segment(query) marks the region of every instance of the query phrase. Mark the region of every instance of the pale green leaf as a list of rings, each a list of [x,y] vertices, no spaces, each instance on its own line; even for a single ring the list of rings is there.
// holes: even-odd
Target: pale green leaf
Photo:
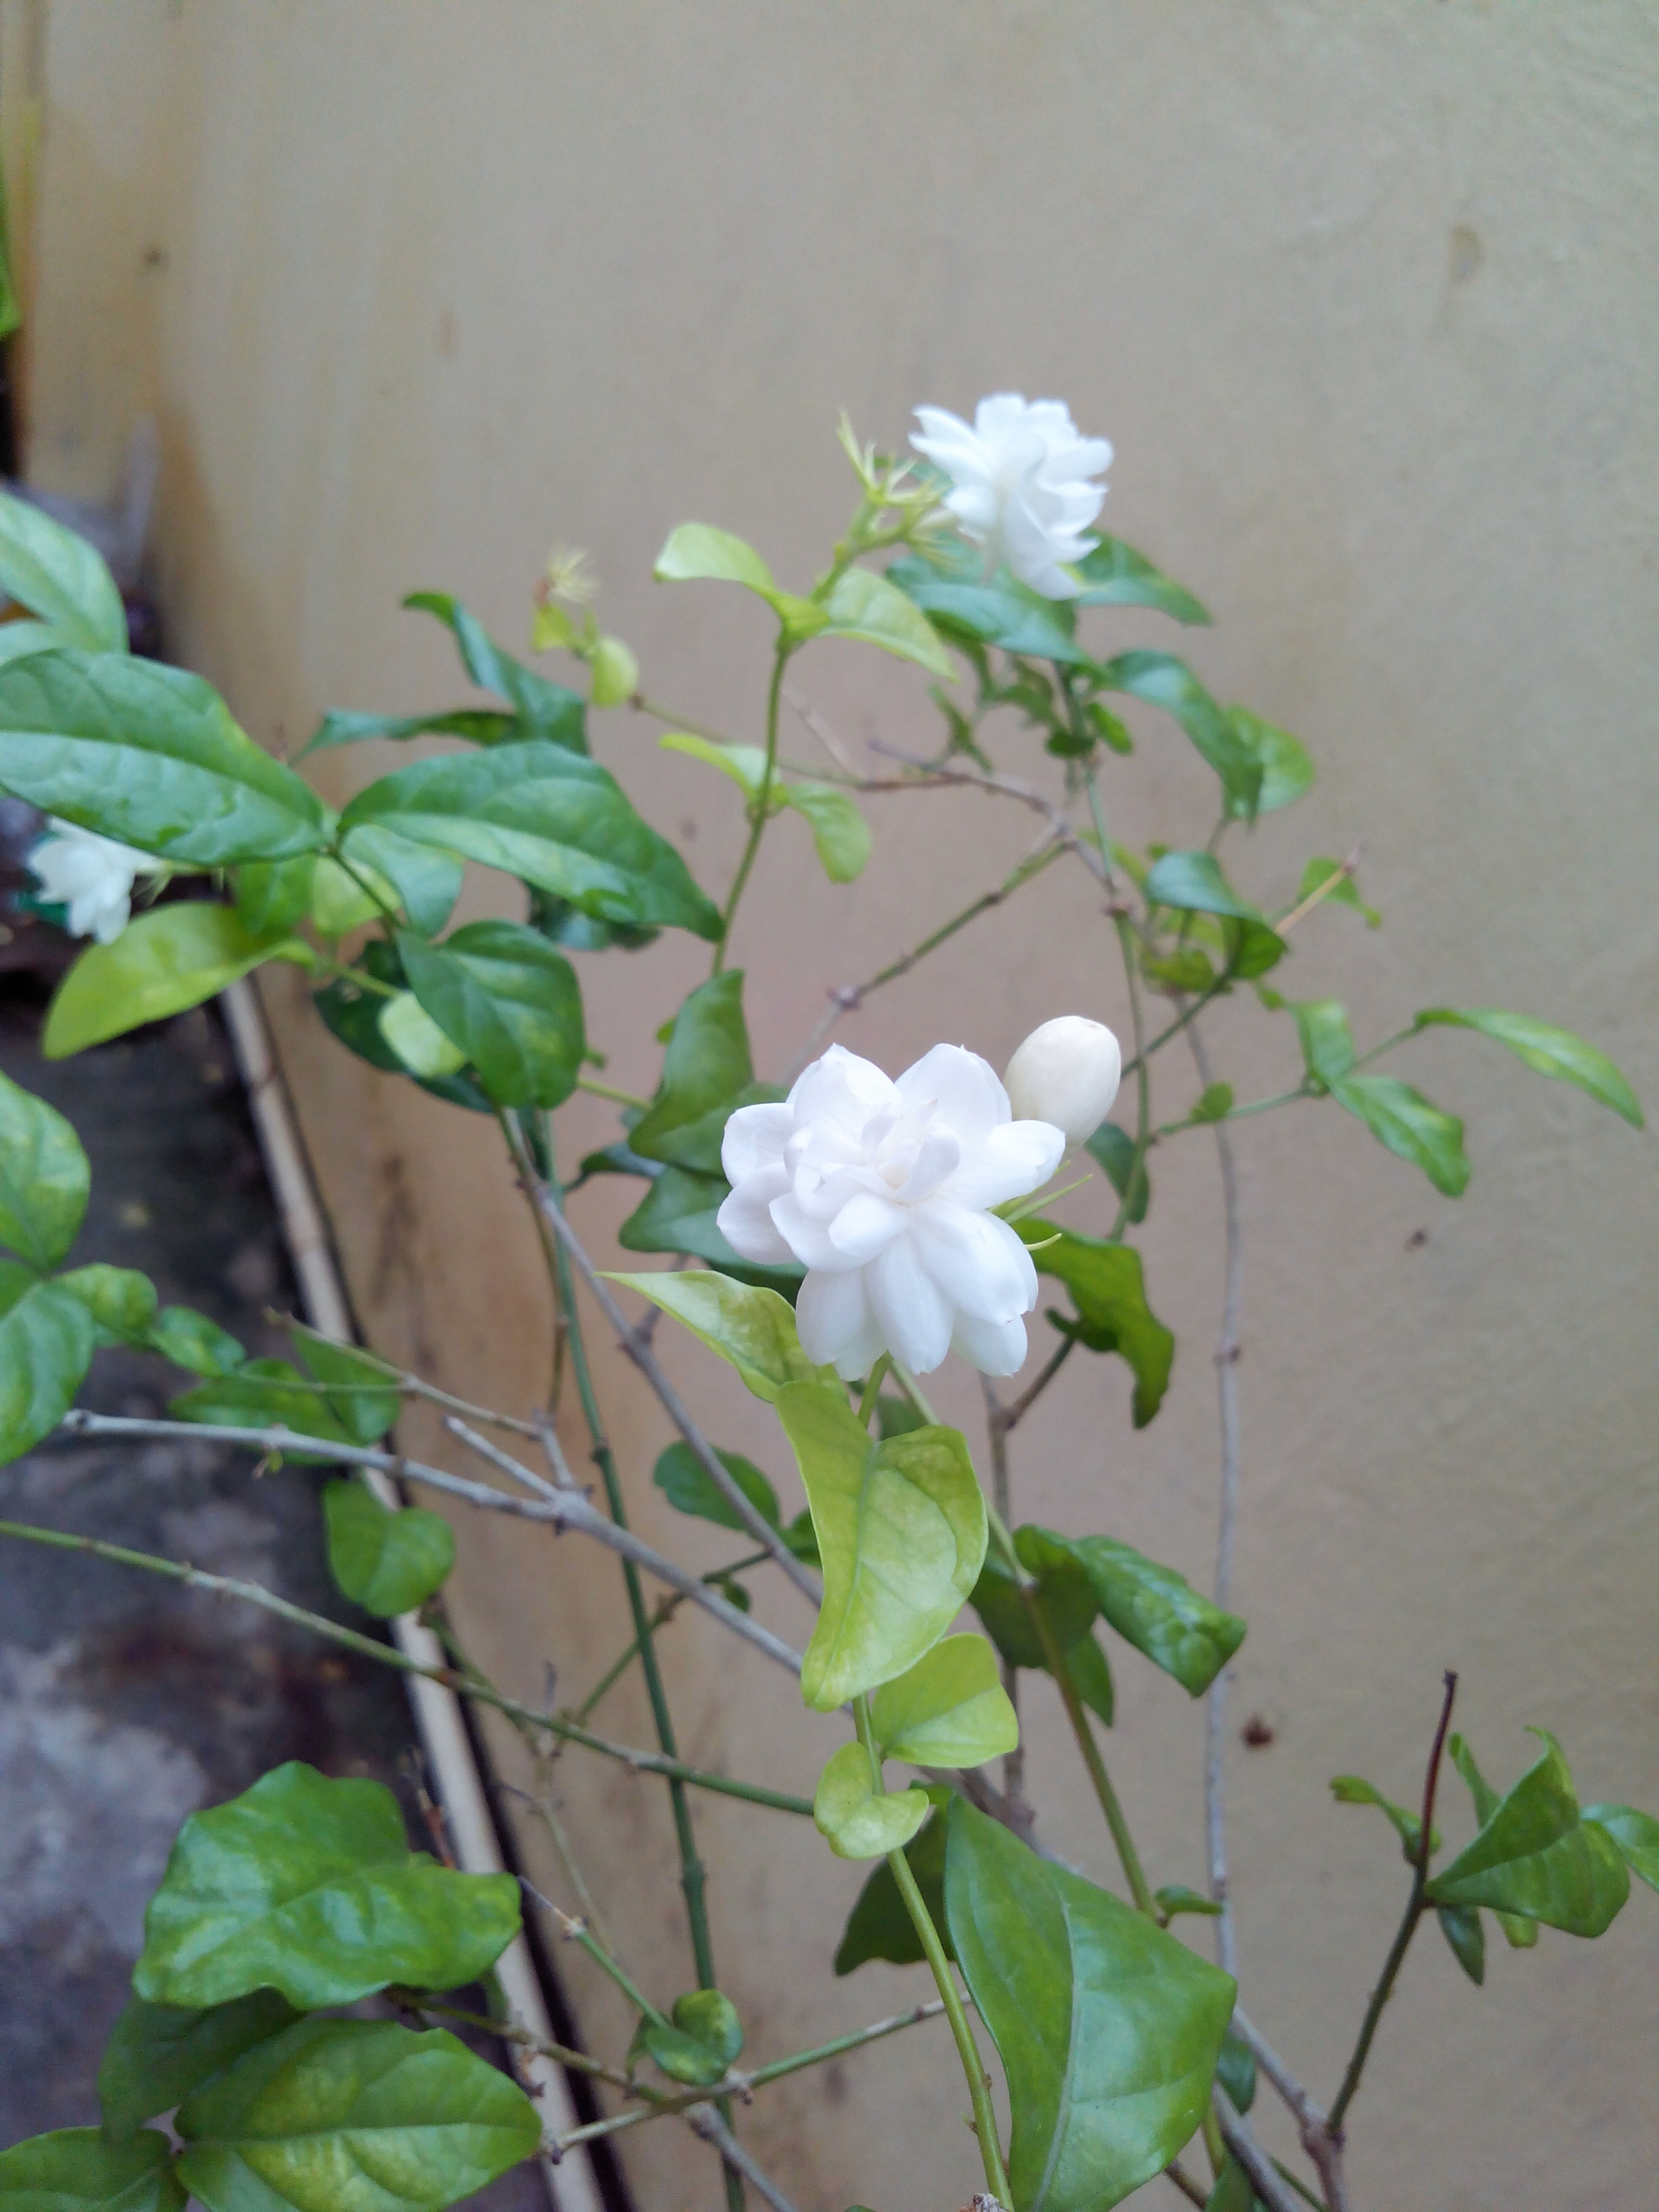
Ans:
[[[862,1745],[856,1741],[844,1745],[830,1757],[820,1778],[814,1800],[814,1821],[837,1856],[851,1859],[873,1858],[902,1848],[915,1835],[931,1810],[929,1797],[920,1789],[912,1787],[893,1793],[878,1794],[872,1783],[868,1756]]]
[[[42,1036],[42,1051],[48,1059],[64,1058],[115,1036],[200,1004],[269,959],[283,959],[309,967],[314,959],[310,949],[296,938],[256,938],[232,907],[188,900],[156,908],[136,918],[113,943],[89,946],[66,974],[49,1009]]]
[[[650,1299],[732,1365],[752,1394],[770,1402],[788,1385],[818,1382],[833,1373],[811,1364],[800,1348],[793,1310],[787,1300],[772,1290],[740,1284],[711,1269],[677,1273],[612,1273],[605,1277]]]
[[[128,626],[121,594],[102,556],[85,538],[52,518],[38,507],[10,493],[0,492],[0,590],[52,628],[62,644],[101,653],[126,653],[129,647]]]
[[[871,1720],[876,1740],[884,1756],[921,1766],[970,1768],[1015,1750],[1020,1737],[1016,1713],[1001,1684],[996,1654],[983,1637],[966,1632],[945,1638],[904,1674],[880,1686],[871,1701]]]
[[[718,2082],[728,2071],[743,2049],[744,2037],[740,2019],[732,2002],[716,1989],[703,1989],[681,1995],[673,2003],[669,2027],[651,2020],[641,2021],[638,2041],[666,2075],[689,2087]]]
[[[918,665],[946,681],[955,681],[957,668],[942,641],[916,603],[883,574],[855,566],[844,571],[823,604],[828,620],[824,634],[869,643]]]
[[[769,566],[757,551],[738,537],[712,526],[690,523],[678,526],[671,533],[654,564],[653,575],[659,580],[713,580],[736,582],[770,601],[777,592]]]
[[[434,1079],[456,1073],[467,1064],[467,1054],[445,1034],[422,1007],[412,991],[404,990],[392,998],[379,1001],[376,1019],[381,1035],[406,1070],[419,1078]]]
[[[1659,1820],[1630,1807],[1610,1803],[1600,1803],[1583,1808],[1580,1819],[1600,1826],[1611,1837],[1632,1871],[1650,1887],[1659,1892]]]
[[[1415,1017],[1418,1029],[1444,1024],[1473,1030],[1507,1045],[1533,1072],[1570,1082],[1638,1128],[1644,1126],[1643,1109],[1629,1082],[1607,1054],[1571,1032],[1528,1016],[1493,1009],[1458,1010],[1441,1008],[1422,1011]]]
[[[811,782],[795,782],[785,786],[781,793],[786,805],[803,816],[811,828],[819,862],[829,879],[840,884],[856,880],[867,863],[872,848],[871,834],[866,819],[850,794],[836,787]]]

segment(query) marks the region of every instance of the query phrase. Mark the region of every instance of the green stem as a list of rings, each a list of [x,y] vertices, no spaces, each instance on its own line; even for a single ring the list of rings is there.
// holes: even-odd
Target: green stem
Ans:
[[[672,2027],[672,2022],[637,1987],[617,1961],[613,1960],[581,1920],[561,1914],[560,1920],[561,1932],[567,1939],[577,1942],[622,1992],[630,2004],[653,2024],[665,2028]]]
[[[659,1773],[687,1784],[809,1818],[814,1810],[810,1801],[698,1769],[676,1759],[606,1740],[563,1716],[540,1711],[504,1695],[483,1680],[455,1668],[430,1666],[375,1639],[287,1601],[263,1586],[84,1535],[0,1520],[0,1536],[87,1554],[161,1576],[189,1587],[247,1601],[378,1664],[434,1681],[460,1695],[492,1707],[526,1729],[540,1729],[641,1771]]]
[[[712,974],[722,972],[736,912],[753,868],[767,823],[776,774],[781,686],[792,647],[785,636],[781,635],[775,653],[774,667],[768,696],[764,766],[760,785],[752,805],[750,834],[731,887],[714,953]]]
[[[578,1089],[628,1107],[648,1110],[650,1101],[598,1079],[579,1075],[575,1083]]]
[[[378,909],[383,921],[395,926],[398,919],[398,908],[388,907],[372,884],[364,878],[337,847],[329,856],[335,861]]]
[[[574,1717],[578,1723],[586,1722],[637,1656],[641,1646],[635,1638],[604,1674],[599,1682],[576,1710]],[[714,1585],[748,1568],[769,1562],[771,1554],[762,1551],[747,1556],[727,1567],[707,1572],[698,1579]],[[683,1593],[671,1592],[659,1600],[653,1619],[653,1630],[667,1624],[685,1601]]]
[[[346,965],[324,954],[313,952],[313,969],[332,975],[337,980],[348,981],[370,993],[391,1000],[403,995],[403,988],[385,982],[374,976],[364,968]]]
[[[1292,1090],[1231,1108],[1224,1115],[1200,1120],[1188,1118],[1159,1127],[1152,1133],[1152,1139],[1158,1141],[1190,1129],[1213,1128],[1222,1123],[1251,1116],[1314,1095],[1304,1084]]]
[[[1143,1054],[1138,1054],[1125,1063],[1121,1071],[1124,1077],[1139,1071],[1141,1057],[1149,1058],[1185,1030],[1196,1016],[1228,987],[1228,979],[1223,976],[1185,1006],[1176,1018],[1147,1043]]]
[[[867,1427],[877,1408],[881,1385],[894,1364],[891,1352],[884,1352],[871,1370],[857,1409],[857,1417],[861,1425]]]
[[[885,1856],[932,1971],[950,2023],[968,2086],[988,2189],[1001,2207],[1012,2207],[1012,2199],[988,2076],[951,1966],[933,1919],[902,1848]],[[883,1786],[881,1762],[872,1729],[867,1695],[861,1694],[852,1702],[855,1727],[869,1759],[873,1784],[879,1792]]]
[[[1415,1023],[1406,1030],[1395,1034],[1358,1057],[1353,1063],[1352,1072],[1362,1068],[1399,1044],[1407,1041],[1421,1033],[1419,1025]]]

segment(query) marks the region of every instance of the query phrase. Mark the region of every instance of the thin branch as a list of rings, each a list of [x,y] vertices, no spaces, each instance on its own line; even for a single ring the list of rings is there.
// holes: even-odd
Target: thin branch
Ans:
[[[1269,2157],[1261,2148],[1248,2124],[1218,2086],[1213,2091],[1213,2106],[1226,2147],[1244,2170],[1255,2191],[1269,2212],[1299,2212],[1298,2203]]]
[[[712,2104],[700,2103],[686,2112],[686,2121],[693,2131],[716,2148],[728,2168],[735,2168],[776,2212],[796,2212],[793,2203],[737,2138]]]
[[[453,1411],[532,1439],[539,1434],[533,1422],[468,1401],[435,1386],[413,1372],[401,1369],[369,1348],[354,1344],[347,1345],[292,1316],[275,1310],[267,1310],[266,1320],[292,1333],[351,1352],[355,1358],[372,1363],[384,1369],[389,1383],[394,1383],[400,1390]],[[317,1385],[325,1395],[341,1390],[370,1386]]]
[[[1172,2160],[1164,2170],[1164,2175],[1190,2203],[1200,2208],[1207,2207],[1212,2194],[1185,2172],[1177,2160]]]
[[[447,1431],[491,1465],[544,1500],[561,1501],[568,1486],[556,1486],[526,1467],[468,1427],[459,1418],[453,1414],[446,1416],[443,1425]]]
[[[1067,1336],[1061,1342],[1035,1379],[1020,1395],[1001,1411],[1000,1424],[1004,1435],[1010,1434],[1047,1389],[1077,1345],[1077,1338]]]
[[[1231,2027],[1249,2048],[1259,2067],[1297,2120],[1301,2143],[1320,2179],[1329,2212],[1347,2212],[1348,2202],[1342,2162],[1344,2142],[1328,2117],[1252,2023],[1236,2008]],[[1292,2176],[1287,2176],[1294,2187],[1302,2188]]]
[[[1281,938],[1299,923],[1305,915],[1352,878],[1357,869],[1360,857],[1359,848],[1356,848],[1331,875],[1327,878],[1273,927]]]

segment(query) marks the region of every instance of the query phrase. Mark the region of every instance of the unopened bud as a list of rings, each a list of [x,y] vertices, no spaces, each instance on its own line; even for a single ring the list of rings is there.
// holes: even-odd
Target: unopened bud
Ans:
[[[1116,1037],[1107,1026],[1082,1017],[1065,1016],[1047,1021],[1028,1036],[1012,1057],[1004,1079],[1015,1119],[1044,1121],[1062,1130],[1069,1147],[1082,1144],[1103,1122],[1118,1091],[1122,1059]]]

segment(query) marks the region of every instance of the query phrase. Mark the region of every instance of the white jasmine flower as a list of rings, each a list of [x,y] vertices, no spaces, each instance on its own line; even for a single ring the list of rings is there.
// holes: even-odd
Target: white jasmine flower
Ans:
[[[1117,1038],[1107,1026],[1079,1016],[1063,1016],[1040,1024],[1017,1049],[1006,1071],[1005,1082],[1015,1115],[1048,1121],[1062,1130],[1069,1147],[1083,1144],[1103,1121],[1115,1097],[1121,1079],[1121,1055]]]
[[[166,873],[165,865],[150,855],[50,816],[47,830],[31,850],[27,862],[46,902],[67,908],[67,929],[71,935],[94,937],[100,944],[109,944],[120,935],[130,920],[131,890],[136,878],[142,873]]]
[[[924,405],[915,410],[924,432],[909,441],[950,477],[954,487],[943,501],[967,537],[1036,592],[1055,600],[1076,596],[1078,582],[1060,564],[1081,560],[1097,541],[1083,534],[1101,511],[1105,489],[1091,480],[1108,469],[1114,452],[1109,441],[1080,437],[1066,404],[1053,399],[1028,403],[1018,393],[981,398],[972,426],[946,410]]]
[[[951,1348],[988,1375],[1013,1374],[1026,1357],[1024,1316],[1037,1301],[1036,1272],[1018,1236],[988,1209],[1034,1191],[1050,1177],[1066,1147],[1060,1130],[1038,1120],[1013,1120],[1006,1091],[988,1063],[963,1048],[939,1044],[894,1082],[872,1063],[836,1046],[804,1072],[785,1103],[741,1107],[726,1121],[721,1161],[732,1188],[718,1216],[720,1230],[741,1256],[758,1265],[799,1261],[809,1270],[796,1306],[800,1340],[809,1358],[850,1379],[865,1374],[885,1350],[915,1374],[932,1371]]]

